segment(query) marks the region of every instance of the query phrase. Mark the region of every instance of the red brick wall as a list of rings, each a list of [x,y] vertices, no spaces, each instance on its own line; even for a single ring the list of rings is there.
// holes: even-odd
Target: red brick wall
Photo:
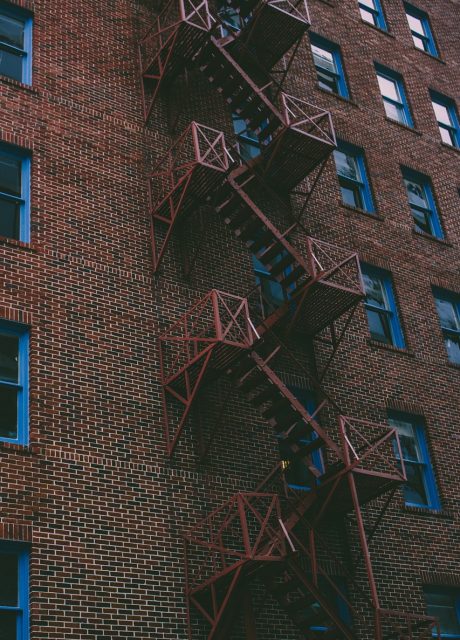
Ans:
[[[149,4],[123,0],[87,3],[37,0],[19,5],[34,9],[33,87],[26,87],[0,77],[0,139],[32,150],[30,247],[0,238],[0,317],[25,322],[31,325],[30,384],[30,446],[22,448],[0,444],[1,474],[0,537],[31,541],[31,639],[150,638],[178,640],[186,637],[183,558],[181,533],[236,491],[253,489],[276,460],[276,445],[270,429],[239,395],[234,396],[208,461],[198,465],[192,416],[172,461],[165,454],[161,411],[157,335],[212,286],[243,296],[254,284],[249,255],[211,213],[205,213],[205,239],[192,276],[187,282],[181,273],[179,242],[173,238],[160,274],[152,276],[147,205],[146,173],[175,137],[167,128],[167,98],[158,99],[148,128],[143,127],[136,43],[149,24]],[[447,585],[458,575],[458,477],[459,369],[448,364],[430,287],[434,283],[459,292],[459,152],[441,145],[428,94],[429,87],[459,100],[458,36],[453,26],[459,7],[451,0],[440,3],[418,0],[418,7],[428,10],[441,55],[440,61],[414,49],[400,0],[382,0],[391,32],[384,34],[360,21],[355,0],[309,0],[313,30],[340,45],[352,99],[347,102],[318,90],[307,41],[301,47],[286,90],[331,110],[338,136],[364,148],[377,211],[375,218],[343,207],[331,159],[309,205],[306,223],[311,234],[353,249],[365,260],[391,269],[408,348],[402,353],[370,343],[363,309],[359,310],[325,383],[345,413],[385,421],[387,407],[403,408],[425,416],[432,459],[441,496],[442,513],[406,509],[399,492],[371,546],[383,605],[423,612],[421,585],[435,575]],[[430,175],[447,239],[441,243],[413,233],[399,165],[405,165]],[[193,119],[231,134],[231,121],[224,103],[198,74],[192,73],[188,83],[171,91],[170,102],[182,105],[177,134]],[[415,123],[414,132],[385,119],[373,65],[375,60],[403,74]],[[260,639],[291,638],[291,629],[274,606],[265,605],[258,620]],[[217,420],[217,392],[205,402],[207,425]],[[352,521],[349,526],[351,549],[357,548]],[[302,345],[295,345],[300,359],[307,361]]]

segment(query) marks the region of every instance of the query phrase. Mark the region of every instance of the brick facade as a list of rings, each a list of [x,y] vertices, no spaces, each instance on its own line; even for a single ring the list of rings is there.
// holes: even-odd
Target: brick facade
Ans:
[[[158,274],[152,274],[147,175],[191,119],[223,131],[230,142],[234,142],[229,108],[197,70],[159,95],[147,127],[143,119],[136,44],[153,19],[151,3],[132,0],[87,3],[32,0],[15,3],[34,11],[33,78],[32,87],[0,77],[0,141],[31,150],[31,244],[0,238],[0,318],[30,325],[30,443],[25,447],[0,442],[0,539],[25,541],[31,544],[30,600],[31,640],[142,639],[181,640],[187,637],[182,533],[237,491],[253,491],[279,458],[272,430],[242,396],[234,392],[223,416],[219,416],[219,402],[228,392],[227,384],[215,385],[192,414],[171,460],[166,454],[163,433],[158,336],[212,287],[243,296],[255,285],[250,255],[205,206],[184,224],[182,244],[175,234]],[[460,585],[458,534],[460,369],[448,362],[431,289],[433,285],[460,293],[459,151],[441,143],[428,92],[433,89],[460,102],[458,3],[417,0],[417,7],[428,12],[440,55],[439,60],[413,47],[401,0],[382,0],[389,29],[387,34],[361,21],[355,0],[309,0],[312,31],[340,45],[351,99],[341,99],[318,88],[307,36],[300,47],[284,89],[332,112],[337,137],[363,148],[377,214],[354,211],[341,203],[334,163],[330,158],[309,203],[304,223],[310,235],[357,252],[362,260],[391,271],[407,347],[402,351],[370,341],[364,308],[360,306],[323,383],[344,414],[386,423],[388,408],[423,416],[441,504],[439,512],[405,506],[399,489],[372,541],[371,550],[382,607],[424,614],[423,584]],[[446,239],[437,241],[414,232],[401,174],[401,165],[430,176]],[[415,126],[409,129],[386,119],[373,67],[375,61],[402,73]],[[278,607],[255,588],[257,640],[289,640],[300,636]],[[337,532],[324,534],[340,553],[359,555],[353,516]],[[222,426],[205,461],[197,461],[197,424],[206,429],[220,420]],[[309,384],[301,370],[286,362],[279,372],[285,383],[301,387]],[[193,273],[184,279],[180,258],[185,246],[199,247]],[[288,343],[307,370],[312,367],[309,346],[293,339]],[[363,563],[356,567],[357,583],[366,585]],[[237,622],[231,638],[245,638],[242,622]],[[363,508],[369,523],[377,516],[376,507]],[[370,640],[373,632],[361,626],[357,638]],[[174,131],[167,126],[171,115],[178,115]]]

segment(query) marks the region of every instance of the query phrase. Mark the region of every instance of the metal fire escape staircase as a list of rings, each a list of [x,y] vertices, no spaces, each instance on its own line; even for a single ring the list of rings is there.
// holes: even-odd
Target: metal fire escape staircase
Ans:
[[[262,179],[285,197],[310,175],[319,172],[336,145],[330,114],[284,92],[271,73],[285,54],[296,49],[309,24],[305,5],[287,0],[229,1],[241,17],[241,31],[223,36],[205,1],[194,3],[190,0],[173,0],[165,6],[139,46],[145,120],[149,120],[160,89],[189,68],[199,69],[232,109],[261,140],[261,155],[244,166],[235,163],[226,148],[222,133],[193,122],[154,169],[149,179],[154,271],[158,271],[176,227],[199,207],[208,204],[281,286],[287,299],[266,313],[249,298],[213,290],[196,303],[159,337],[164,425],[168,454],[173,454],[198,393],[217,378],[226,376],[271,425],[286,460],[302,460],[309,475],[309,491],[297,491],[288,485],[281,463],[255,492],[237,494],[185,534],[190,639],[196,626],[190,615],[198,612],[209,639],[229,639],[238,606],[245,608],[247,638],[256,638],[253,615],[247,606],[247,589],[254,580],[261,582],[306,639],[357,640],[352,624],[341,616],[336,601],[345,602],[355,621],[360,616],[317,553],[318,525],[354,513],[370,587],[376,640],[419,640],[430,637],[437,624],[431,619],[380,608],[360,505],[391,492],[406,478],[396,429],[341,416],[326,394],[312,415],[275,372],[275,362],[284,345],[274,338],[273,329],[283,327],[315,336],[354,309],[364,295],[357,255],[306,236],[300,252],[290,240],[297,223],[282,233],[252,196],[253,181]],[[320,413],[332,411],[339,426],[325,428]],[[320,451],[324,464],[320,469],[313,456]]]

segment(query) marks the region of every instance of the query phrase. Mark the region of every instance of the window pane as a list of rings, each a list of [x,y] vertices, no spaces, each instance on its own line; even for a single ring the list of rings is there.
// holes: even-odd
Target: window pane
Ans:
[[[424,51],[428,51],[428,40],[425,38],[420,37],[416,35],[412,34],[412,36],[415,47],[419,49]]]
[[[410,203],[426,209],[429,208],[425,190],[423,184],[413,181],[406,179],[404,180],[408,197]]]
[[[315,45],[311,45],[315,65],[333,73],[336,73],[336,68],[332,52],[326,50],[319,47]]]
[[[424,29],[422,20],[418,18],[408,14],[406,14],[407,16],[408,22],[411,30],[423,36],[425,35],[425,31]]]
[[[15,18],[0,14],[0,41],[1,41],[22,49],[24,44],[24,22]]]
[[[453,303],[448,300],[446,300],[439,298],[435,298],[436,308],[443,328],[456,330],[460,330],[459,321],[455,308]]]
[[[330,75],[324,71],[318,71],[317,76],[318,83],[321,88],[327,91],[334,93],[339,93],[338,82],[336,76]]]
[[[396,82],[390,79],[377,75],[379,85],[382,96],[387,97],[395,101],[400,102],[400,98]]]
[[[403,459],[406,461],[419,462],[421,461],[421,457],[417,439],[414,430],[413,425],[407,422],[394,420],[391,420],[391,424],[396,427],[399,437]]]
[[[455,146],[455,140],[453,131],[449,129],[447,129],[441,126],[439,126],[439,127],[441,138],[443,142],[452,146]]]
[[[393,344],[393,341],[390,326],[388,314],[370,309],[366,308],[371,338],[377,341],[389,344]]]
[[[388,102],[384,100],[384,106],[386,114],[390,119],[403,123],[406,123],[406,120],[403,107],[400,105],[396,105],[392,103]]]
[[[18,558],[17,554],[6,554],[0,553],[0,606],[18,606]]]
[[[22,67],[23,55],[4,50],[0,47],[0,75],[4,75],[18,81],[22,81]]]
[[[376,276],[372,276],[368,274],[363,274],[363,278],[364,282],[366,297],[366,303],[368,303],[381,308],[384,309],[388,308],[382,280]]]
[[[5,155],[0,155],[0,191],[19,197],[21,196],[21,160]]]
[[[334,158],[336,166],[337,174],[341,176],[355,180],[359,180],[360,176],[356,160],[353,156],[347,154],[341,151],[335,150],[334,153]]]
[[[426,233],[430,235],[434,235],[431,221],[431,217],[429,212],[420,210],[412,206],[411,209],[415,225],[416,230]]]
[[[359,4],[370,8],[374,10],[376,10],[375,4],[374,0],[359,0]]]
[[[427,493],[426,492],[424,480],[423,466],[409,462],[405,465],[407,477],[407,481],[403,487],[404,497],[406,501],[415,504],[424,505],[428,505]]]
[[[361,195],[358,186],[349,186],[341,183],[340,185],[342,198],[343,203],[353,207],[362,209],[363,207]]]
[[[0,414],[0,438],[7,438],[16,439],[18,435],[17,428],[17,407],[18,403],[17,392],[16,388],[9,388],[5,386],[0,386],[0,405],[1,409]]]
[[[0,611],[0,640],[17,640],[16,630],[17,626],[17,615],[14,613],[4,611]]]
[[[0,334],[0,380],[18,383],[18,362],[19,342],[19,338],[15,336],[4,335]]]
[[[16,239],[19,239],[20,235],[20,205],[16,202],[4,199],[0,195],[0,236]]]
[[[453,363],[460,364],[460,335],[445,335],[445,342],[449,360]]]
[[[378,26],[377,24],[377,20],[375,14],[363,8],[360,8],[360,13],[363,20],[368,23]]]
[[[432,103],[436,118],[438,122],[445,124],[452,127],[452,122],[450,116],[449,111],[446,106],[433,101]]]

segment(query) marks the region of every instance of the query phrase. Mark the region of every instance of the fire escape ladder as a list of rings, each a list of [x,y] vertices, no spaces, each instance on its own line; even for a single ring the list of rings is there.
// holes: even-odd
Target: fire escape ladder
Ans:
[[[284,563],[274,563],[263,567],[258,574],[267,590],[277,602],[297,628],[302,631],[306,639],[311,640],[322,638],[328,638],[336,640],[357,640],[349,626],[343,621],[335,608],[331,603],[330,594],[325,595],[320,588],[317,579],[315,584],[314,579],[308,575],[305,565],[309,564],[308,558],[298,551],[287,556]]]
[[[310,415],[303,405],[282,381],[268,364],[269,358],[261,356],[258,352],[260,345],[254,350],[248,352],[245,358],[236,365],[229,373],[236,384],[238,390],[245,395],[253,406],[257,408],[264,419],[268,421],[286,455],[291,460],[300,459],[304,461],[313,481],[317,480],[322,475],[313,462],[312,457],[313,453],[325,447],[337,456],[341,458],[341,450],[320,425],[314,416]]]

